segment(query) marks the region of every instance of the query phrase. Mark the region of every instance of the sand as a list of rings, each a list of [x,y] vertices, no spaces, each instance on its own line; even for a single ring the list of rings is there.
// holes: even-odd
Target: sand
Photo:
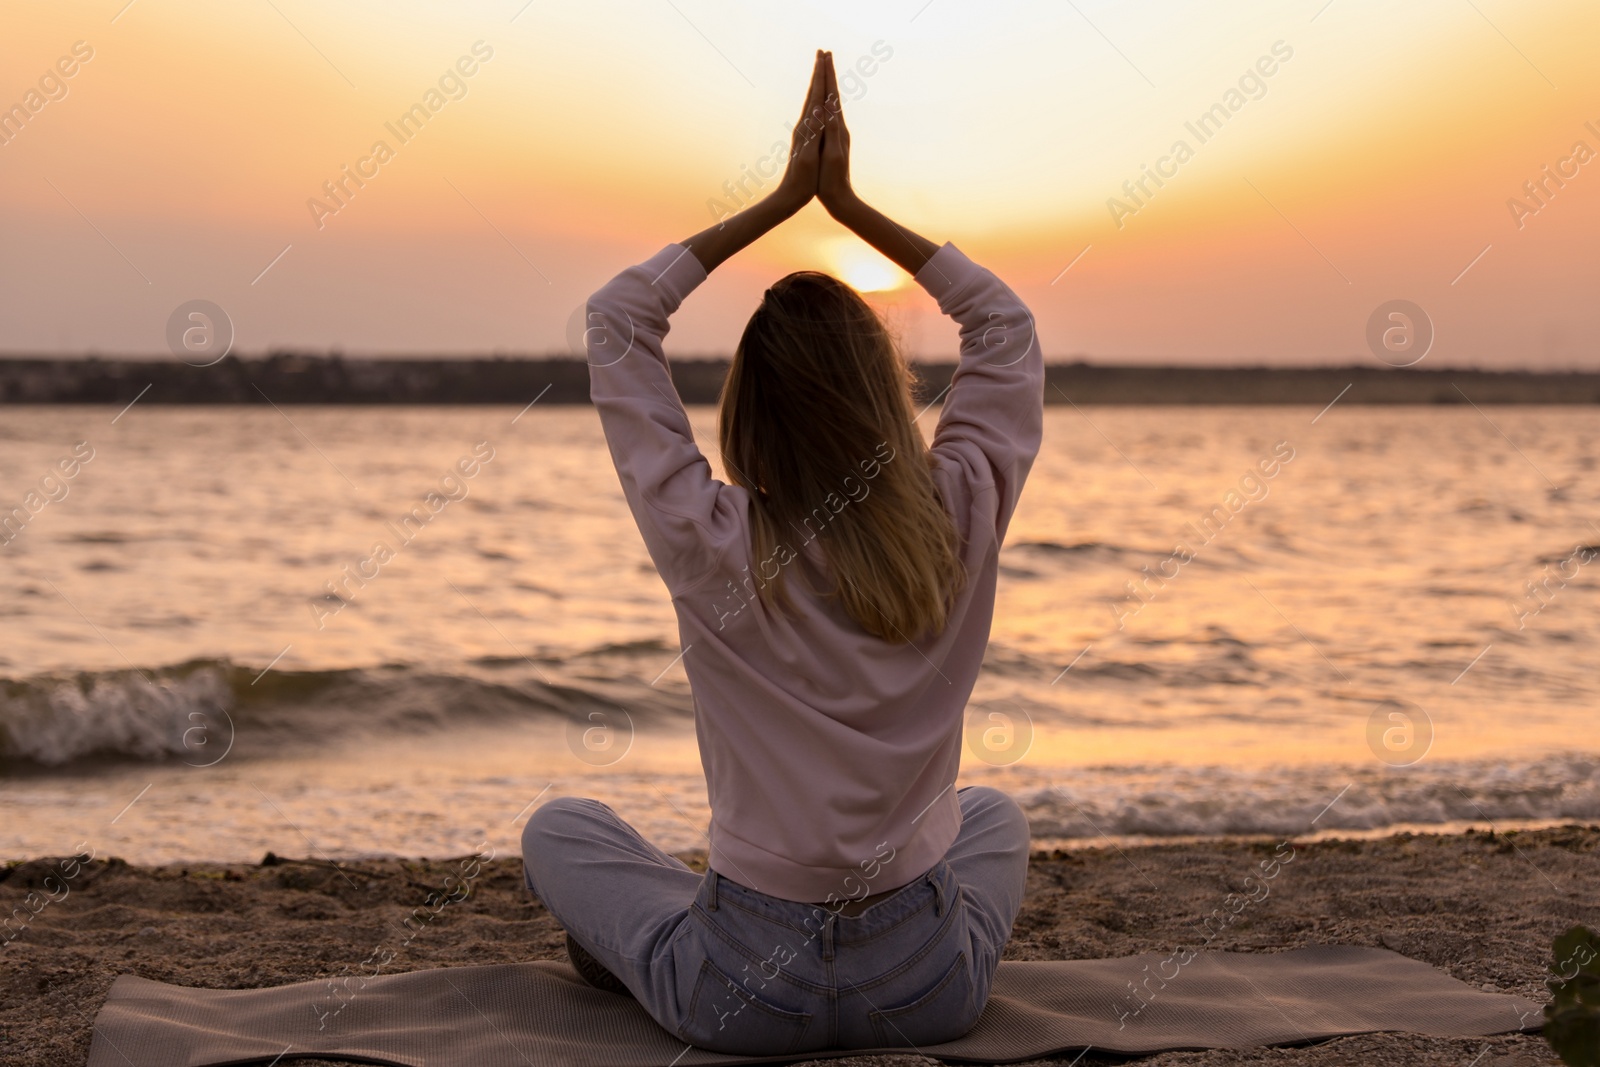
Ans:
[[[320,860],[141,868],[99,858],[77,869],[43,858],[8,867],[0,884],[0,904],[8,912],[32,892],[55,895],[0,952],[0,1064],[81,1066],[87,1057],[92,1021],[113,979],[120,974],[206,987],[254,987],[372,972],[374,960],[388,959],[387,971],[564,957],[562,933],[543,908],[524,894],[518,860],[494,859],[464,884],[462,860],[349,861],[338,870]],[[1600,827],[1571,827],[1503,834],[1401,835],[1384,839],[1297,844],[1263,896],[1211,940],[1208,948],[1265,951],[1323,943],[1385,946],[1429,963],[1476,987],[1544,1000],[1551,939],[1576,921],[1596,925],[1600,904]],[[1262,892],[1242,880],[1265,860],[1291,853],[1277,842],[1228,841],[1118,849],[1111,847],[1033,854],[1029,890],[1005,958],[1022,960],[1103,957],[1202,945],[1204,917],[1233,911],[1240,894]],[[1145,1059],[1150,1065],[1229,1064],[1446,1064],[1483,1067],[1559,1063],[1538,1034],[1455,1040],[1384,1034],[1345,1038],[1299,1048],[1170,1053]],[[844,1067],[933,1063],[915,1055],[827,1061]],[[1088,1054],[1080,1065],[1123,1062]]]

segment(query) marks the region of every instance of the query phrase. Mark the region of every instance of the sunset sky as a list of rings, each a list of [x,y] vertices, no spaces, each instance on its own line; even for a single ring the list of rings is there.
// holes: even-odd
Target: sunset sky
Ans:
[[[563,353],[573,312],[610,275],[713,221],[709,202],[770,153],[796,117],[815,47],[832,48],[844,82],[856,188],[866,199],[936,241],[950,240],[1006,279],[1036,312],[1046,357],[1059,360],[1291,364],[1374,361],[1364,340],[1369,313],[1391,298],[1414,300],[1432,317],[1438,339],[1422,366],[1600,367],[1600,63],[1600,7],[1590,2],[1483,0],[1236,0],[1232,2],[793,3],[344,0],[20,0],[0,14],[0,108],[20,107],[0,129],[0,352],[164,355],[166,319],[181,302],[204,297],[228,310],[243,354],[284,346],[368,354]],[[813,206],[716,273],[677,317],[669,354],[727,354],[766,283],[802,266],[829,270],[874,293],[918,356],[951,356],[955,337],[920,290]],[[369,175],[338,202],[323,190],[349,167]],[[390,128],[416,103],[429,115],[404,141]],[[1216,104],[1228,118],[1203,141],[1189,127]],[[1544,180],[1540,203],[1523,187]]]

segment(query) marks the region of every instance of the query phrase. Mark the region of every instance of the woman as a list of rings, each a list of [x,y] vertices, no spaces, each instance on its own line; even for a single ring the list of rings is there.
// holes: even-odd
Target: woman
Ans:
[[[603,804],[587,799],[554,799],[533,814],[522,838],[528,885],[566,930],[573,962],[592,983],[633,994],[659,1023],[690,1043],[722,1052],[777,1055],[822,1049],[913,1047],[954,1039],[976,1023],[1023,895],[1029,841],[1025,817],[1004,793],[976,786],[956,791],[964,708],[982,661],[991,622],[999,546],[1041,439],[1043,366],[1028,310],[1003,283],[948,244],[939,247],[868,207],[850,188],[849,147],[830,54],[820,52],[784,175],[772,195],[614,278],[588,302],[591,389],[627,500],[676,609],[712,812],[708,873],[702,877],[647,842]],[[815,194],[830,214],[911,274],[960,325],[961,357],[930,449],[916,427],[909,375],[882,323],[855,291],[825,274],[794,273],[772,285],[742,335],[721,399],[720,442],[730,485],[713,478],[675,391],[661,347],[670,315],[713,268],[804,206]]]

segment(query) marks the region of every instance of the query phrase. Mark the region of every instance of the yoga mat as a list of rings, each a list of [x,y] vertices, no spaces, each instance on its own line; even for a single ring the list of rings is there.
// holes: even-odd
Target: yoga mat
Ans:
[[[339,1005],[325,980],[251,990],[209,990],[168,985],[130,976],[118,977],[95,1023],[88,1067],[214,1067],[320,1057],[405,1067],[681,1067],[787,1061],[910,1050],[949,1061],[1012,1062],[1085,1048],[1124,1053],[1290,1044],[1349,1034],[1395,1030],[1437,1036],[1481,1036],[1540,1027],[1541,1005],[1518,997],[1480,992],[1422,962],[1380,949],[1334,945],[1271,953],[1200,952],[1165,985],[1150,975],[1172,973],[1172,957],[1158,953],[1123,958],[1000,964],[989,1003],[976,1027],[958,1040],[917,1049],[825,1051],[762,1058],[721,1054],[692,1048],[655,1024],[634,1000],[588,987],[566,963],[544,962],[425,970],[372,977]],[[1142,1009],[1127,983],[1149,979]]]

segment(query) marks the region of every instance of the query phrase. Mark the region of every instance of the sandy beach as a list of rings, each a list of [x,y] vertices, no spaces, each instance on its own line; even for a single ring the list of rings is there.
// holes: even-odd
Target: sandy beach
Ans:
[[[84,1064],[94,1016],[114,978],[122,973],[198,987],[243,988],[371,973],[381,959],[384,972],[564,957],[561,931],[544,909],[525,894],[516,858],[365,861],[342,863],[271,858],[270,864],[134,867],[110,857],[79,864],[44,858],[6,868],[0,898],[8,912],[28,898],[50,899],[3,949],[0,1062],[31,1067]],[[1213,921],[1210,949],[1270,951],[1323,943],[1383,946],[1432,964],[1472,986],[1542,1000],[1551,939],[1577,920],[1593,924],[1600,876],[1600,825],[1523,832],[1396,836],[1377,840],[1288,843],[1265,840],[1034,852],[1026,899],[1005,958],[1023,960],[1107,957],[1204,944],[1203,919],[1236,908],[1243,878],[1264,859],[1279,858],[1278,876],[1224,928]],[[1451,1040],[1386,1034],[1345,1038],[1301,1048],[1169,1053],[1147,1059],[1149,1064],[1473,1064],[1484,1067],[1559,1063],[1537,1034]],[[932,1062],[916,1055],[828,1061],[879,1066]],[[1089,1053],[1080,1064],[1120,1062]]]

